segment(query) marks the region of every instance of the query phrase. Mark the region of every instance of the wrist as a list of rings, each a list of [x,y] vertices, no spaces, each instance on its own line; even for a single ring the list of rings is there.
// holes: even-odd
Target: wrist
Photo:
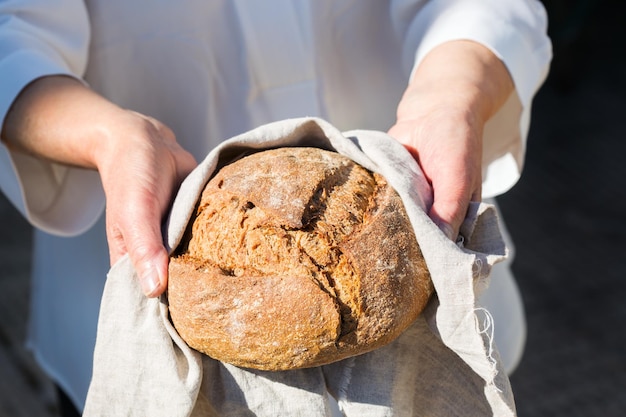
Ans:
[[[11,149],[55,162],[92,169],[97,169],[97,159],[102,145],[106,140],[107,133],[104,122],[112,114],[121,110],[76,79],[62,75],[43,77],[33,81],[18,95],[6,116],[2,131],[2,139]]]
[[[423,106],[456,112],[466,113],[470,117],[483,124],[495,114],[514,90],[513,82],[503,62],[487,48],[473,41],[460,40],[445,43],[432,50],[417,67],[413,75],[398,109],[398,120],[411,118],[411,108],[418,102]]]

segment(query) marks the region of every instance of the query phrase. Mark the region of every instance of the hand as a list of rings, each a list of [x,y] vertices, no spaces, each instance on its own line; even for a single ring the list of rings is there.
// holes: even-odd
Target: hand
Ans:
[[[167,287],[169,257],[162,240],[161,224],[175,192],[184,178],[196,165],[194,158],[179,146],[172,131],[157,120],[136,113],[123,111],[116,120],[111,120],[110,126],[108,150],[98,154],[96,164],[100,174],[107,199],[106,220],[106,227],[111,263],[113,264],[127,252],[138,274],[145,296],[154,297],[160,295]]]
[[[14,102],[6,117],[1,137],[13,149],[61,163],[99,170],[107,200],[106,219],[110,258],[112,264],[127,252],[140,278],[142,287],[147,296],[155,297],[161,294],[167,286],[168,256],[162,240],[161,223],[175,191],[181,182],[196,165],[194,158],[177,144],[173,132],[163,124],[152,118],[120,108],[102,97],[75,79],[63,76],[51,76],[38,79],[25,88]]]
[[[481,171],[482,143],[482,127],[471,113],[445,106],[431,106],[430,101],[416,92],[414,97],[406,99],[413,101],[410,106],[411,110],[411,118],[402,118],[387,132],[402,143],[416,159],[433,189],[433,203],[428,214],[436,225],[452,240],[456,239],[460,226],[464,219],[470,201],[480,201],[482,180]]]
[[[390,128],[388,133],[402,143],[411,153],[420,165],[433,189],[433,203],[428,215],[450,239],[456,239],[461,224],[465,217],[470,201],[480,201],[482,180],[482,140],[484,124],[502,105],[513,90],[513,83],[504,65],[491,51],[479,44],[469,41],[452,41],[438,46],[427,55],[418,67],[398,107],[396,124]]]

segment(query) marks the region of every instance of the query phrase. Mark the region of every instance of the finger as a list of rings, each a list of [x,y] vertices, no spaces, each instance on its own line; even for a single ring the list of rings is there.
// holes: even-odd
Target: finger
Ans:
[[[482,201],[482,184],[480,184],[477,188],[472,194],[470,200],[470,201],[474,202],[478,202]]]
[[[129,255],[137,273],[140,284],[144,293],[148,297],[157,297],[163,293],[167,287],[169,257],[166,250],[162,244],[155,244],[154,236],[151,238],[131,239],[132,243],[129,246]]]
[[[117,263],[121,257],[123,257],[128,251],[125,244],[123,236],[119,227],[110,226],[115,223],[110,220],[110,216],[107,207],[106,224],[106,232],[109,251],[110,262],[111,266]]]
[[[456,240],[461,225],[466,217],[470,201],[480,201],[481,189],[481,184],[479,180],[467,180],[472,177],[466,172],[464,176],[459,173],[455,175],[437,176],[432,183],[434,192],[433,197],[433,204],[430,210],[429,215],[446,236],[453,240]]]
[[[163,244],[160,226],[161,220],[159,215],[155,215],[158,211],[131,209],[121,216],[122,221],[108,220],[108,235],[112,264],[118,261],[121,256],[128,254],[135,269],[144,294],[149,297],[155,297],[159,295],[165,290],[167,283],[168,254]],[[126,219],[143,219],[140,221],[131,222]],[[141,206],[137,204],[135,208]]]
[[[178,180],[176,186],[179,186],[182,181],[187,177],[192,170],[196,168],[198,164],[195,158],[188,152],[181,148],[175,153],[176,163],[176,176]]]
[[[161,226],[163,219],[169,208],[173,197],[181,182],[197,165],[196,160],[188,153],[179,147],[173,153],[175,161],[172,168],[176,173],[167,180],[162,179],[148,182],[162,185],[149,187],[159,192],[155,195],[148,191],[142,196],[141,192],[136,193],[134,203],[128,204],[128,210],[127,215],[123,217],[122,233],[125,246],[135,268],[144,293],[147,297],[156,297],[163,293],[167,287],[169,256],[163,242]]]
[[[465,202],[448,200],[435,200],[429,212],[429,216],[444,234],[451,240],[456,240],[459,232],[460,226],[464,219],[467,212],[469,201]]]

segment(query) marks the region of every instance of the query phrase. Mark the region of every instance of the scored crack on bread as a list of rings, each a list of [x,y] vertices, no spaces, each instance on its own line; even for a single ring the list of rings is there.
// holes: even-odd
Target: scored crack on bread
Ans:
[[[181,243],[170,261],[168,296],[171,319],[178,332],[189,346],[215,359],[239,366],[267,370],[282,370],[318,366],[370,351],[391,342],[414,321],[424,308],[433,292],[432,282],[400,197],[382,176],[369,171],[340,154],[315,148],[278,148],[252,154],[223,167],[207,184]]]

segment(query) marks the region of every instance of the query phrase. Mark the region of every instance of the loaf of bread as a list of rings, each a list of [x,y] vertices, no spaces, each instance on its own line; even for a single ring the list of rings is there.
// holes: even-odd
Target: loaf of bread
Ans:
[[[189,346],[215,359],[239,366],[264,370],[285,370],[323,365],[378,348],[394,340],[417,318],[433,293],[432,282],[401,200],[384,178],[363,168],[341,154],[314,148],[294,148],[261,151],[242,158],[222,168],[206,185],[182,241],[170,260],[168,296],[171,319],[177,331]]]

